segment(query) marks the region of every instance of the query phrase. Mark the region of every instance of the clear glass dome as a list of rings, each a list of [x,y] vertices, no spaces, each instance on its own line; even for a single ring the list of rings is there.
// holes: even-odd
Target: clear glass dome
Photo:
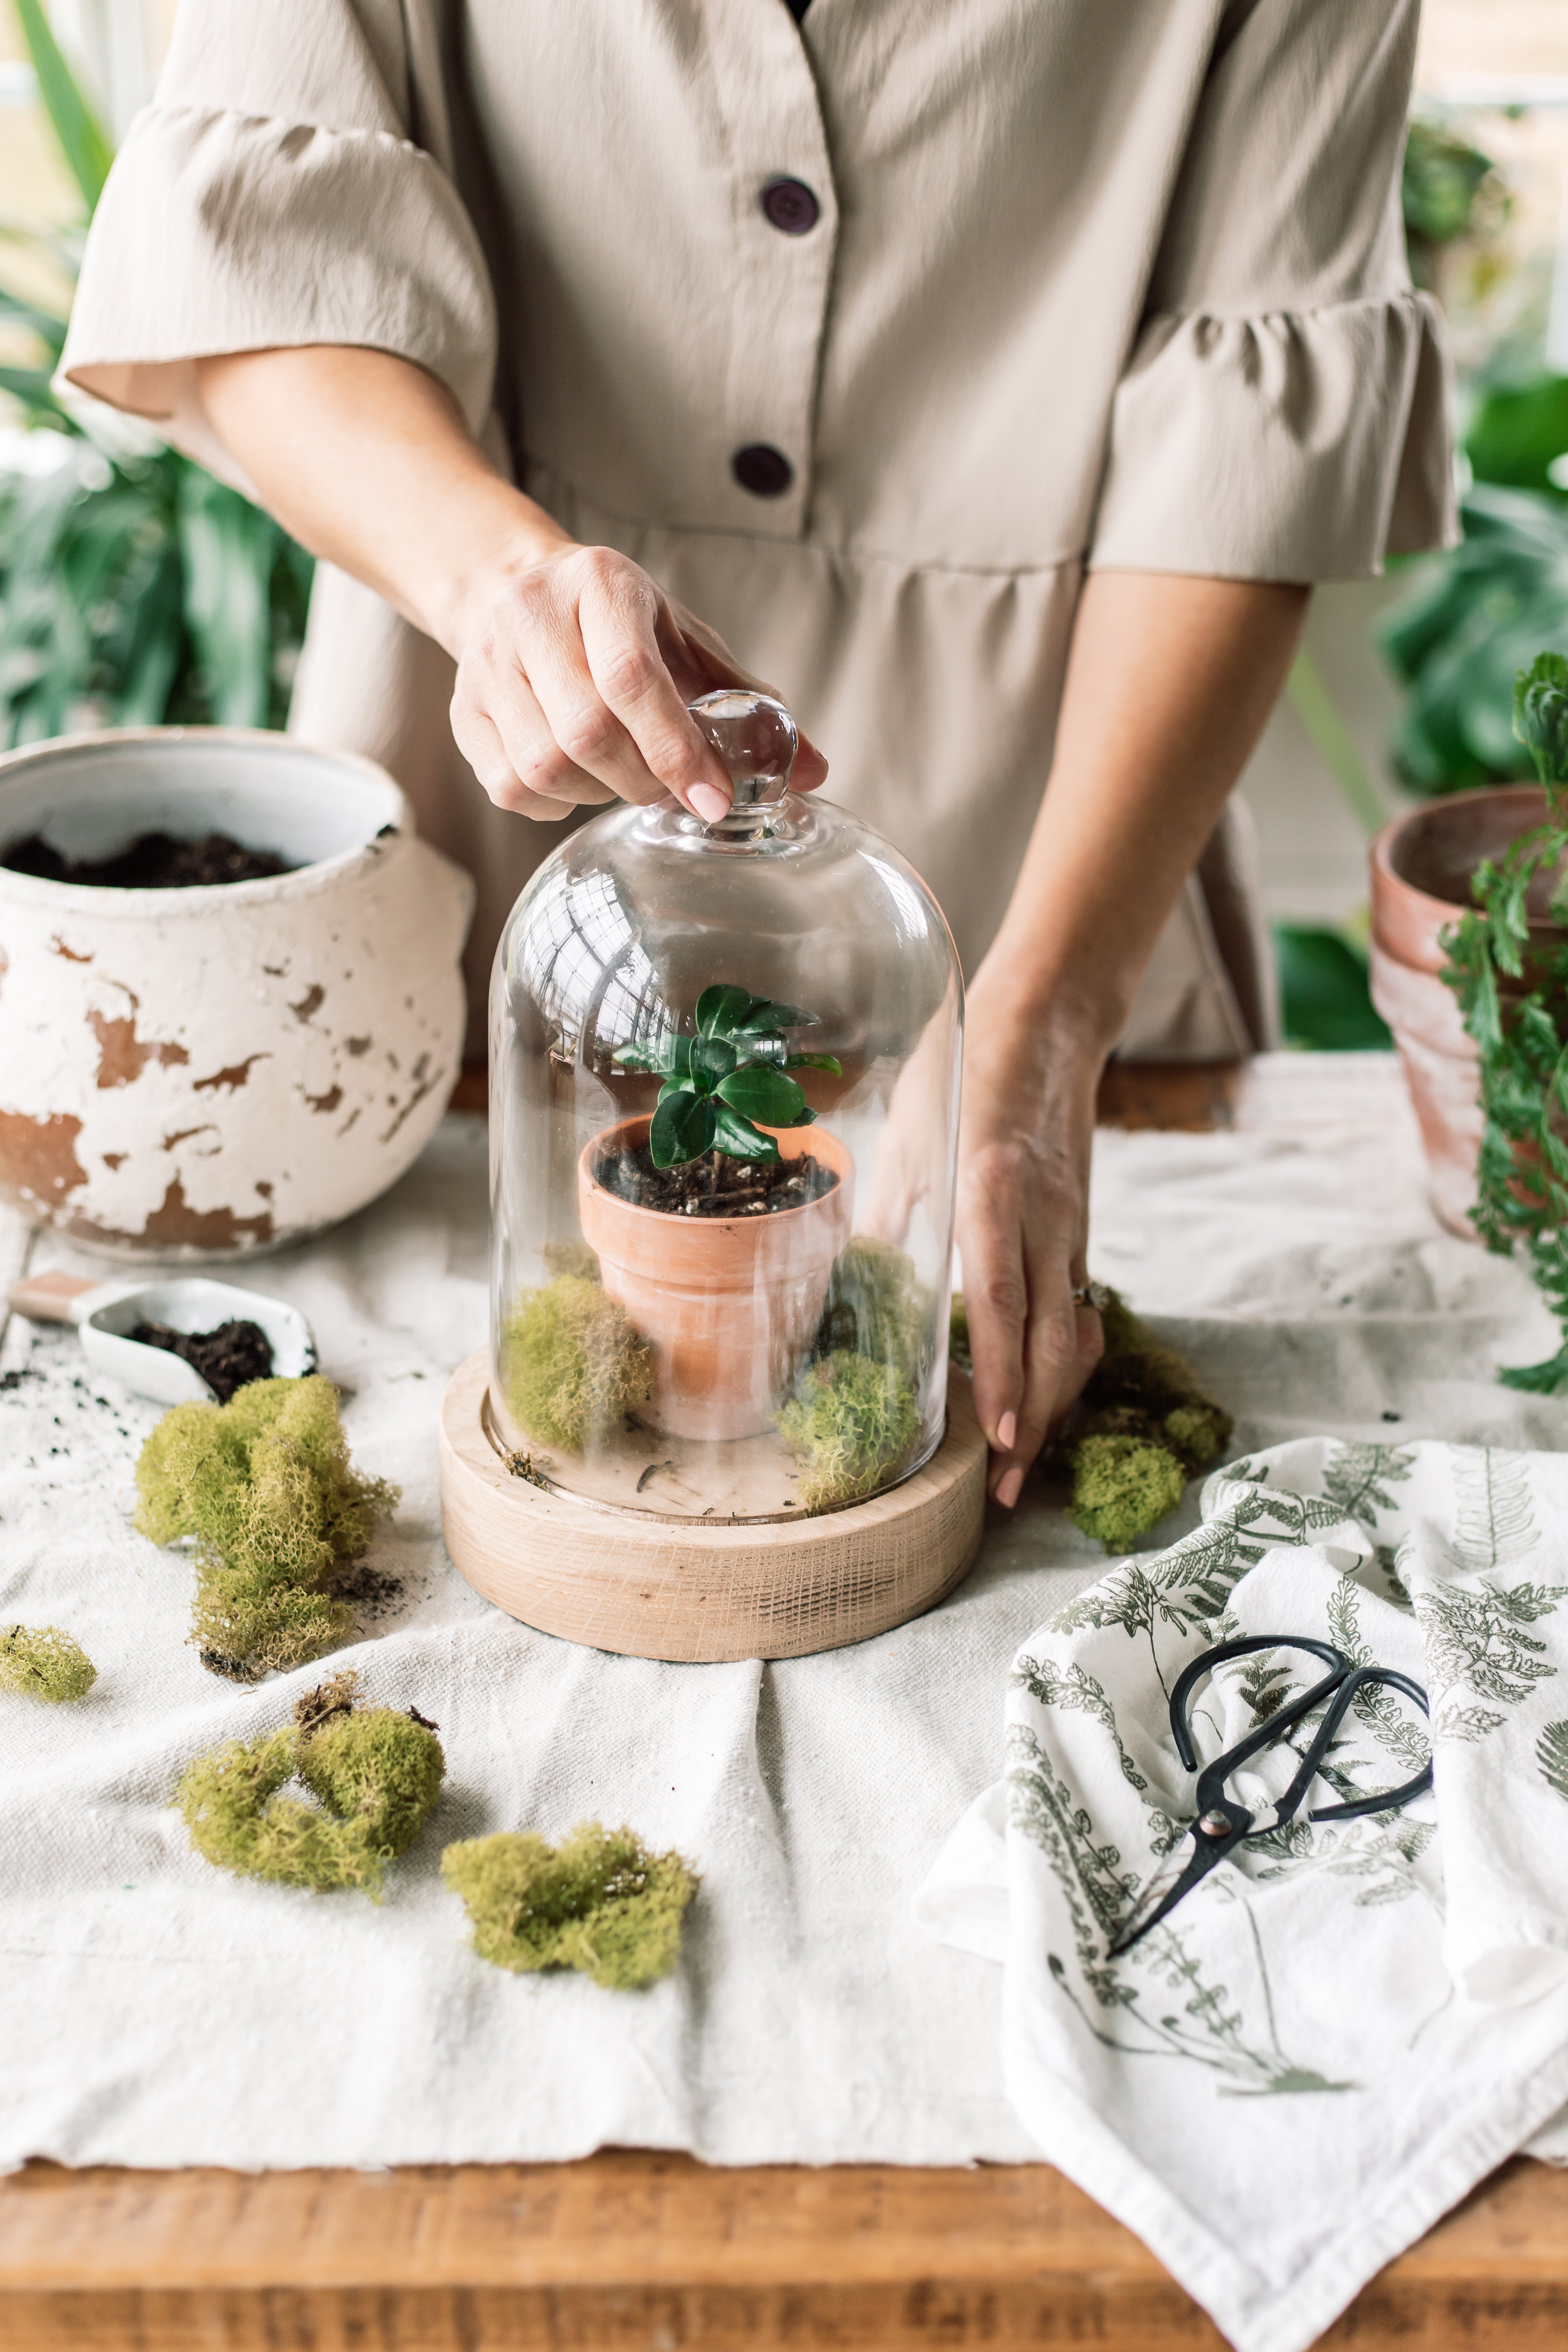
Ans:
[[[583,826],[543,864],[511,911],[498,953],[491,991],[492,1318],[489,1435],[521,1474],[597,1507],[669,1519],[779,1520],[846,1507],[910,1475],[943,1435],[963,991],[950,931],[926,886],[891,846],[838,807],[787,793],[796,730],[782,705],[754,693],[723,692],[691,706],[735,779],[734,810],[711,827],[674,804],[616,807]]]

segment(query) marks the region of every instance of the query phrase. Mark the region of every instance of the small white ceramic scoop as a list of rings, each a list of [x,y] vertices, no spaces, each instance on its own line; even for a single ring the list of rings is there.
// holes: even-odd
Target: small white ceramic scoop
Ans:
[[[152,1283],[94,1283],[59,1272],[43,1272],[15,1284],[8,1293],[9,1307],[31,1319],[77,1324],[89,1366],[133,1392],[167,1403],[215,1401],[215,1391],[194,1366],[168,1349],[136,1341],[127,1336],[140,1322],[157,1322],[185,1334],[205,1334],[235,1319],[250,1320],[263,1330],[272,1349],[274,1376],[298,1377],[316,1370],[317,1356],[311,1327],[299,1311],[275,1299],[205,1278],[178,1278]]]

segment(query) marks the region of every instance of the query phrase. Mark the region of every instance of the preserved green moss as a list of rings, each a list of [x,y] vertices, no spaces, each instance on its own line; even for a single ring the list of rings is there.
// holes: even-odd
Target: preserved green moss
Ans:
[[[433,1727],[409,1714],[355,1706],[357,1676],[351,1669],[297,1704],[293,1721],[257,1742],[236,1742],[191,1762],[175,1797],[197,1852],[218,1868],[319,1893],[356,1888],[379,1901],[385,1865],[413,1844],[437,1803],[445,1769],[443,1751]],[[320,1801],[313,1806],[279,1793],[294,1779]]]
[[[50,1626],[35,1627],[17,1624],[0,1629],[0,1691],[38,1697],[53,1704],[83,1697],[97,1680],[97,1670],[75,1639],[60,1628]]]
[[[785,1444],[802,1465],[797,1498],[804,1510],[813,1514],[868,1496],[888,1483],[907,1459],[921,1425],[914,1383],[893,1367],[843,1349],[809,1364],[777,1415],[777,1425]]]
[[[1073,1492],[1069,1516],[1083,1532],[1100,1540],[1108,1551],[1121,1551],[1170,1512],[1181,1499],[1187,1477],[1181,1461],[1168,1449],[1136,1437],[1097,1434],[1085,1437],[1073,1448]]]
[[[617,1433],[630,1412],[651,1395],[654,1372],[653,1349],[597,1281],[585,1274],[564,1273],[542,1286],[521,1291],[501,1328],[501,1379],[509,1408],[519,1425],[536,1442],[576,1454]]]
[[[641,1990],[670,1973],[679,1958],[683,1916],[700,1884],[698,1874],[677,1852],[653,1854],[628,1827],[611,1832],[591,1820],[581,1823],[555,1848],[534,1832],[504,1832],[453,1843],[442,1853],[441,1872],[447,1885],[463,1899],[472,1925],[474,1951],[497,1966],[519,1972],[574,1969],[608,1990]]]
[[[1147,1328],[1115,1291],[1107,1291],[1101,1315],[1106,1349],[1086,1387],[1078,1418],[1057,1456],[1073,1475],[1072,1517],[1081,1529],[1101,1540],[1109,1551],[1121,1550],[1163,1518],[1180,1499],[1187,1479],[1220,1457],[1234,1427],[1230,1414],[1200,1391],[1194,1374],[1179,1355]]]
[[[850,1352],[894,1370],[917,1390],[930,1357],[929,1331],[933,1303],[931,1294],[919,1281],[912,1258],[892,1244],[867,1234],[852,1238],[835,1264],[812,1354],[816,1359]]]
[[[365,1550],[377,1520],[395,1508],[399,1490],[384,1481],[362,1477],[352,1468],[333,1385],[321,1375],[258,1381],[246,1386],[226,1405],[182,1404],[165,1414],[146,1442],[137,1465],[137,1528],[158,1544],[195,1538],[198,1580],[192,1634],[208,1668],[237,1680],[255,1681],[269,1671],[291,1669],[323,1654],[355,1630],[352,1612],[326,1590],[333,1572]]]

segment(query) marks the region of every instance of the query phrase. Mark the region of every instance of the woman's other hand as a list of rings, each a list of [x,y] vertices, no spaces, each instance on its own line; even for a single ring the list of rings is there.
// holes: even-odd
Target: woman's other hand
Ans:
[[[558,820],[572,803],[674,797],[710,823],[729,809],[729,773],[685,708],[701,694],[729,685],[756,686],[710,627],[672,603],[641,567],[611,549],[576,544],[546,512],[498,473],[469,434],[451,394],[411,362],[363,347],[321,345],[215,355],[196,362],[197,389],[210,425],[268,509],[307,548],[363,581],[451,654],[458,668],[451,717],[456,739],[493,802],[531,816]],[[791,784],[808,792],[824,782],[827,763],[803,735]]]
[[[1088,1195],[1096,1091],[1104,1051],[1092,1034],[1063,1013],[1055,1020],[1031,1019],[994,969],[983,969],[968,995],[956,1232],[973,1363],[975,1410],[992,1443],[988,1491],[1006,1508],[1016,1505],[1027,1469],[1078,1397],[1102,1352],[1100,1318],[1071,1295],[1087,1282]]]

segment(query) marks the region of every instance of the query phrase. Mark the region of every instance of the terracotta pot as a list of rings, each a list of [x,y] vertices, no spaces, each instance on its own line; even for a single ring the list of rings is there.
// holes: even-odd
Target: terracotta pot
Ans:
[[[194,839],[216,830],[295,862],[296,871],[248,883],[157,890],[78,887],[0,869],[0,1195],[103,1255],[129,1260],[230,1258],[294,1240],[346,1216],[383,1192],[416,1157],[439,1118],[460,1066],[465,1006],[458,961],[474,897],[468,877],[416,837],[404,793],[371,761],[257,730],[151,729],[65,738],[0,757],[0,845],[39,832],[68,857],[102,857],[150,829]]]
[[[578,1163],[579,1209],[584,1238],[598,1255],[604,1286],[655,1348],[658,1371],[654,1407],[659,1427],[674,1435],[708,1440],[739,1440],[771,1427],[778,1394],[819,1320],[833,1265],[850,1237],[855,1162],[846,1145],[821,1127],[773,1131],[783,1157],[810,1152],[839,1175],[833,1191],[795,1209],[739,1219],[686,1216],[637,1207],[598,1183],[595,1171],[608,1154],[644,1143],[652,1120],[646,1116],[605,1129],[584,1148]]]
[[[1468,1215],[1476,1197],[1476,1168],[1483,1126],[1476,1047],[1464,1030],[1457,1000],[1441,977],[1446,965],[1440,937],[1471,904],[1469,879],[1482,859],[1499,859],[1512,841],[1544,820],[1547,803],[1539,786],[1522,784],[1473,791],[1424,804],[1385,825],[1370,847],[1373,920],[1371,974],[1373,1002],[1394,1033],[1427,1154],[1433,1206],[1446,1227],[1469,1240],[1477,1238]],[[1561,936],[1545,919],[1553,877],[1542,876],[1531,893],[1531,933],[1545,941]]]

